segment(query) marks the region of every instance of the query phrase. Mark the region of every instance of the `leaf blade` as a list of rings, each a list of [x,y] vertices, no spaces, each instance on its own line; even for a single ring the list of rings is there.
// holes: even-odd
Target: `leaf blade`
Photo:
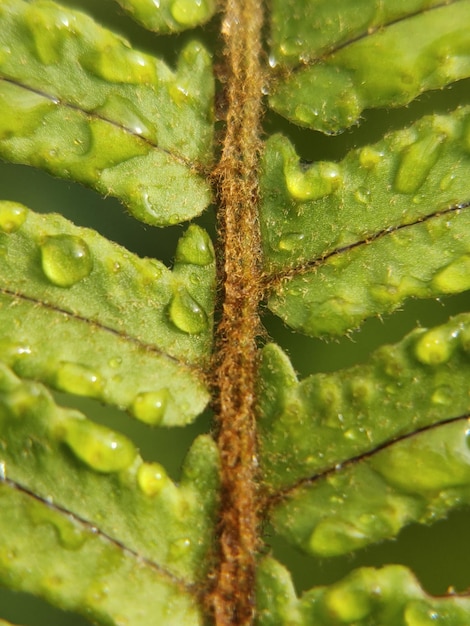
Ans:
[[[172,72],[163,62],[131,48],[127,41],[100,27],[83,14],[66,10],[51,2],[24,2],[20,0],[8,0],[0,13],[0,42],[6,51],[0,60],[2,106],[5,110],[0,129],[0,151],[10,160],[42,167],[56,175],[81,181],[103,193],[118,196],[137,218],[154,225],[165,225],[188,219],[202,212],[211,200],[211,191],[202,174],[212,161],[212,116],[213,82],[209,55],[198,42],[190,42],[182,52],[176,72]],[[23,33],[24,27],[30,30],[28,38]],[[188,125],[194,130],[186,133]]]

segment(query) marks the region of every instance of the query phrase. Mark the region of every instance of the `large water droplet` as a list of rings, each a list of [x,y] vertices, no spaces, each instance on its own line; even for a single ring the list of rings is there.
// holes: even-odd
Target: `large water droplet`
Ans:
[[[184,288],[180,288],[173,297],[169,307],[169,316],[174,325],[180,330],[189,334],[198,334],[206,330],[208,326],[207,316],[202,308],[189,294]]]
[[[212,243],[206,231],[194,224],[191,224],[183,236],[179,241],[176,252],[176,262],[192,264],[203,266],[210,264],[214,259]]]
[[[138,470],[137,477],[137,481],[140,488],[147,496],[154,496],[161,492],[164,487],[170,482],[165,470],[159,463],[142,463]]]
[[[62,287],[69,287],[75,284],[89,275],[93,268],[93,259],[87,244],[79,237],[64,234],[51,236],[46,237],[40,247],[41,251],[41,260],[43,272],[53,284]]]
[[[95,398],[101,397],[103,386],[103,381],[101,376],[93,370],[80,364],[69,362],[62,362],[57,369],[55,377],[55,384],[57,388],[63,391],[77,395]]]
[[[394,185],[395,190],[400,193],[414,194],[421,188],[438,158],[442,144],[446,137],[441,134],[428,134],[406,148],[401,155],[398,169],[395,176]]]
[[[83,66],[92,73],[108,82],[137,84],[142,83],[156,83],[156,70],[155,65],[151,58],[136,50],[131,49],[120,39],[111,34],[101,35],[100,44],[101,48],[88,51],[81,55],[80,61]]]
[[[25,220],[28,212],[28,209],[22,205],[15,202],[5,201],[0,203],[0,229],[2,232],[10,234],[16,231],[21,227]]]
[[[304,233],[293,232],[291,233],[287,233],[282,236],[278,244],[279,250],[285,252],[290,252],[296,250],[300,246],[301,246],[305,237]]]
[[[155,425],[159,424],[164,417],[170,396],[168,390],[164,389],[157,391],[139,393],[136,397],[130,408],[131,413],[138,419],[148,424]]]
[[[117,472],[127,469],[134,461],[136,457],[136,451],[131,441],[121,434],[113,431],[99,424],[83,419],[71,418],[65,422],[63,439],[76,456],[91,468],[99,472],[108,473]]]
[[[414,351],[417,360],[426,365],[439,365],[445,363],[451,358],[456,346],[457,333],[450,333],[448,329],[444,328],[437,328],[424,333],[420,336],[415,345]]]
[[[296,163],[287,163],[284,169],[287,189],[294,199],[302,201],[309,200],[315,200],[329,195],[335,191],[340,185],[342,181],[340,169],[337,164],[330,162],[321,162],[311,166],[303,172]]]

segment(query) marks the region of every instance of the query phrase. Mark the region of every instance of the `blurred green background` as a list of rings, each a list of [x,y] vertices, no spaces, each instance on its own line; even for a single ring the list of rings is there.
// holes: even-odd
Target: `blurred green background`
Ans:
[[[276,556],[290,568],[299,592],[313,585],[332,583],[359,565],[378,565],[386,563],[402,563],[412,568],[426,590],[436,594],[444,593],[449,586],[462,591],[470,586],[470,510],[461,510],[429,527],[409,526],[397,538],[346,557],[316,561],[297,552],[268,532],[266,543]],[[185,225],[160,230],[138,223],[113,198],[101,199],[97,194],[78,185],[56,179],[27,167],[0,163],[0,198],[22,202],[36,211],[61,213],[78,225],[91,227],[141,256],[154,256],[171,265],[177,239],[184,232]],[[319,371],[330,371],[364,361],[372,350],[382,344],[398,341],[415,326],[431,326],[445,321],[452,315],[470,308],[470,294],[465,294],[439,301],[411,301],[390,318],[369,320],[354,336],[336,342],[326,343],[293,333],[271,314],[265,312],[264,319],[269,336],[287,350],[300,376]],[[428,112],[452,109],[459,104],[470,104],[470,82],[464,81],[448,89],[425,95],[405,109],[369,112],[362,125],[337,137],[327,137],[295,127],[268,111],[265,122],[266,133],[281,131],[290,136],[304,160],[340,159],[349,149],[375,141],[386,131],[408,124]],[[153,430],[132,420],[126,415],[95,402],[57,394],[60,403],[78,408],[92,418],[129,434],[136,442],[145,460],[157,460],[165,465],[173,478],[177,479],[181,463],[187,449],[198,432],[206,432],[212,427],[209,413],[200,417],[195,425],[182,429],[163,429]],[[85,9],[102,23],[123,33],[133,44],[151,53],[163,55],[170,65],[189,35],[155,37],[123,17],[112,0],[63,0],[61,4]],[[85,626],[88,622],[52,608],[40,600],[0,588],[0,617],[25,626]],[[217,45],[216,24],[196,35],[213,48]],[[214,213],[210,209],[198,222],[215,234]]]

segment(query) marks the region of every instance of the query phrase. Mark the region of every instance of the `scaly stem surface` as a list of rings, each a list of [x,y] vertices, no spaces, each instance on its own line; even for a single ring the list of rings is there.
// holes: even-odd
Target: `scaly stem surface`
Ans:
[[[225,40],[225,56],[227,77],[226,94],[228,107],[226,129],[221,158],[214,173],[219,201],[218,229],[223,242],[222,259],[219,265],[219,277],[223,287],[221,320],[218,328],[216,350],[216,378],[218,426],[218,443],[221,454],[222,468],[221,472],[222,484],[219,529],[219,551],[208,601],[217,626],[247,626],[253,623],[254,609],[255,564],[258,545],[258,531],[256,475],[256,437],[254,413],[254,390],[257,360],[256,340],[259,333],[258,309],[261,296],[260,263],[260,241],[258,219],[258,165],[260,153],[260,126],[263,74],[261,66],[261,52],[262,4],[260,0],[226,0],[222,30]]]

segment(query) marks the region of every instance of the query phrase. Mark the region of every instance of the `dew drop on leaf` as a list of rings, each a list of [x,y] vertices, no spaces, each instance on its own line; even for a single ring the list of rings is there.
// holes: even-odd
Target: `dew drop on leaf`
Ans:
[[[139,393],[134,400],[130,408],[132,415],[141,421],[152,425],[156,425],[160,423],[164,417],[170,396],[168,390],[164,389],[157,391]]]
[[[445,137],[441,134],[431,134],[420,139],[403,150],[394,182],[394,187],[397,192],[407,194],[414,194],[421,188],[437,160],[439,156],[441,146]]]
[[[179,240],[176,255],[176,262],[204,266],[213,262],[214,258],[212,243],[207,233],[201,228],[196,225],[190,225],[184,236]]]
[[[300,245],[306,236],[302,233],[293,232],[295,233],[286,233],[280,240],[278,246],[279,250],[282,251],[289,252],[295,250]]]
[[[159,463],[142,463],[138,470],[137,477],[137,481],[140,488],[147,496],[154,496],[161,492],[164,487],[168,484],[169,480],[164,468]]]
[[[19,203],[6,201],[1,203],[0,204],[0,230],[5,233],[9,234],[17,231],[21,227],[25,220],[27,215],[28,209]]]
[[[88,276],[91,272],[93,268],[93,259],[88,246],[85,241],[78,237],[64,234],[60,235],[49,236],[45,238],[40,247],[42,268],[45,275],[53,284],[62,287],[70,287]]]
[[[187,555],[190,550],[192,546],[190,538],[185,537],[177,540],[172,543],[169,550],[171,558],[176,560],[182,558]]]
[[[189,294],[183,287],[172,298],[169,308],[169,315],[170,319],[177,328],[182,331],[189,334],[198,334],[207,329],[208,325],[207,317],[204,311],[201,307]]]
[[[443,405],[441,406],[449,405],[452,403],[454,396],[451,386],[443,385],[436,389],[433,393],[431,397],[431,402],[436,405]]]
[[[83,529],[79,527],[78,523],[64,514],[42,504],[38,504],[37,506],[33,506],[28,509],[28,514],[30,518],[35,525],[45,524],[49,524],[53,526],[56,532],[60,544],[67,549],[72,550],[78,550],[85,542],[87,538],[87,533]]]
[[[103,386],[103,381],[101,376],[96,372],[80,364],[69,362],[62,362],[56,371],[55,380],[55,384],[58,389],[70,393],[82,396],[97,398],[101,397]]]
[[[65,432],[63,438],[68,446],[77,457],[91,468],[99,472],[108,473],[117,472],[127,469],[134,461],[136,457],[136,451],[132,442],[123,435],[113,431],[99,424],[83,419],[70,418],[64,425]]]
[[[408,626],[438,626],[439,623],[442,623],[439,613],[424,602],[415,601],[413,602],[409,602],[406,606],[404,614],[405,622]]]
[[[424,333],[416,342],[414,352],[418,361],[426,365],[439,365],[448,361],[451,357],[455,348],[455,341],[457,334],[450,334],[448,329],[437,328]]]

